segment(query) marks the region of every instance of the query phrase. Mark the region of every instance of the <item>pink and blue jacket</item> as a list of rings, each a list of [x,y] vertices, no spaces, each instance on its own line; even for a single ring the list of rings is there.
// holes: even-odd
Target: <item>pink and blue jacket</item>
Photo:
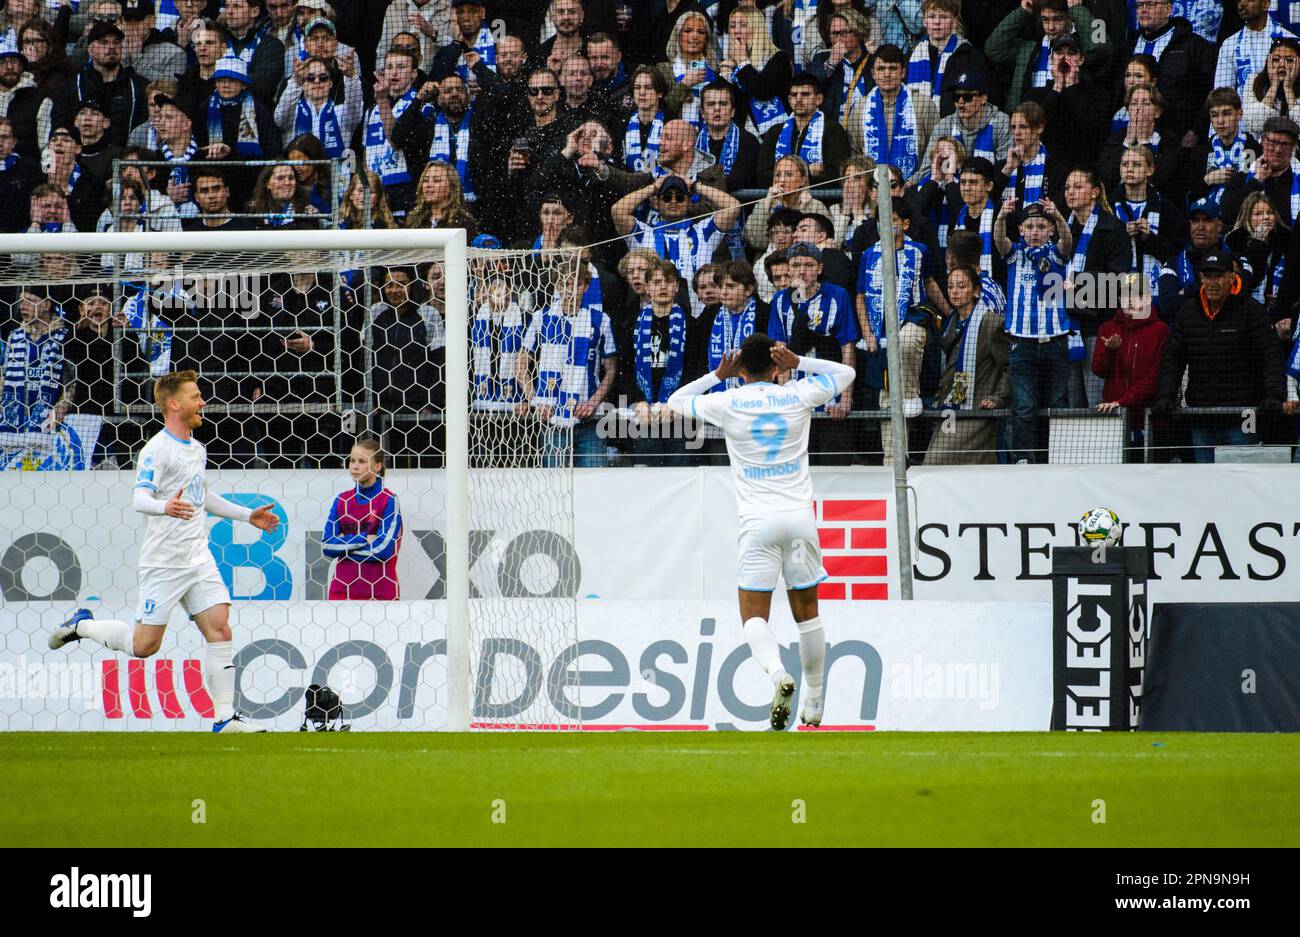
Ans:
[[[322,548],[326,556],[337,558],[332,572],[328,595],[329,600],[395,600],[399,598],[397,564],[403,529],[403,525],[396,495],[384,488],[382,479],[377,479],[369,487],[357,486],[338,495],[332,505],[325,525]]]

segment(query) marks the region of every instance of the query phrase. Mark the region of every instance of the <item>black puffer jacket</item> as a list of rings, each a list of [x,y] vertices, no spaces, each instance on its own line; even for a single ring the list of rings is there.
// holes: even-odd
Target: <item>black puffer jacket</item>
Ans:
[[[1189,407],[1254,406],[1268,400],[1281,401],[1284,397],[1282,360],[1276,353],[1276,338],[1263,307],[1250,298],[1239,293],[1230,294],[1212,320],[1207,314],[1199,290],[1175,314],[1161,367],[1158,396],[1162,402],[1176,400],[1184,371],[1189,371],[1184,403]]]

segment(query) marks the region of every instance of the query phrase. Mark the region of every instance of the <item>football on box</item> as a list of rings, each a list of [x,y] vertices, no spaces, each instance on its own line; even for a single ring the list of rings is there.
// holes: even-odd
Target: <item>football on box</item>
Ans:
[[[1119,542],[1122,532],[1122,525],[1117,515],[1112,510],[1105,508],[1096,508],[1085,512],[1078,523],[1079,536],[1083,544],[1089,546],[1102,545],[1114,545]]]

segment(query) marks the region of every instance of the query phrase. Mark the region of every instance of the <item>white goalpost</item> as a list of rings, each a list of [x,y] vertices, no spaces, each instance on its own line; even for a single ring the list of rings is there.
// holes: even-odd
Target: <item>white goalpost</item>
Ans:
[[[0,550],[12,568],[0,574],[0,667],[56,666],[39,645],[39,636],[81,604],[129,605],[139,519],[129,511],[130,474],[140,443],[121,427],[144,425],[144,440],[160,428],[146,386],[202,344],[208,368],[200,371],[200,387],[212,387],[208,471],[230,487],[267,485],[288,516],[289,544],[244,543],[233,533],[212,531],[229,561],[236,652],[249,640],[237,703],[286,729],[308,679],[342,681],[344,712],[361,729],[571,728],[577,724],[576,552],[572,551],[572,458],[543,458],[535,429],[507,403],[493,413],[475,395],[483,377],[475,328],[496,335],[493,316],[509,308],[525,318],[575,274],[580,252],[470,251],[463,230],[284,230],[277,231],[0,235],[0,299],[44,337],[66,330],[58,419],[0,429],[0,454],[32,472],[0,472],[0,514],[16,519]],[[400,602],[324,602],[329,565],[319,527],[330,495],[348,481],[339,464],[362,429],[384,441],[389,484],[398,490],[404,528]],[[111,652],[78,647],[66,660],[86,667],[94,688],[83,701],[26,697],[0,702],[0,729],[83,728],[191,728],[202,711],[202,687],[191,686],[191,643],[154,660],[110,661]],[[393,270],[419,271],[408,287],[441,374],[436,392],[381,326]],[[301,291],[321,290],[314,331],[285,317],[290,302],[276,295],[268,313],[268,283],[295,279]],[[285,373],[266,347],[308,349],[315,367]],[[214,281],[225,298],[252,291],[245,305],[206,324]],[[432,637],[419,618],[436,605],[445,618],[445,637]],[[109,307],[109,327],[85,322],[94,303]],[[84,505],[81,518],[58,502],[60,486]],[[74,363],[77,342],[100,349]],[[436,404],[403,406],[403,396],[432,401]],[[310,389],[271,393],[274,383]],[[168,633],[187,630],[177,612]],[[257,386],[251,400],[233,387]],[[568,552],[547,545],[568,538]],[[256,566],[256,583],[240,582]]]

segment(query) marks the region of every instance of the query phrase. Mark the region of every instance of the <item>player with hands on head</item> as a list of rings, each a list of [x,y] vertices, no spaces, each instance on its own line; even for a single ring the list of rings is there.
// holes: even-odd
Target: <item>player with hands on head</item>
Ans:
[[[820,726],[824,707],[825,634],[819,615],[817,588],[825,578],[813,505],[813,488],[808,466],[808,443],[812,412],[851,387],[855,369],[834,361],[799,356],[766,335],[757,332],[744,340],[739,351],[725,354],[715,370],[679,388],[669,398],[666,405],[684,416],[700,419],[723,430],[734,481],[740,522],[738,582],[739,609],[751,655],[775,685],[770,720],[773,730],[784,730],[790,717],[797,683],[782,664],[779,645],[768,623],[772,594],[783,576],[791,609],[799,634],[799,650],[806,691],[800,718],[805,725]],[[782,385],[775,383],[779,374],[798,370],[808,376]],[[714,390],[733,376],[744,379],[739,387]]]

